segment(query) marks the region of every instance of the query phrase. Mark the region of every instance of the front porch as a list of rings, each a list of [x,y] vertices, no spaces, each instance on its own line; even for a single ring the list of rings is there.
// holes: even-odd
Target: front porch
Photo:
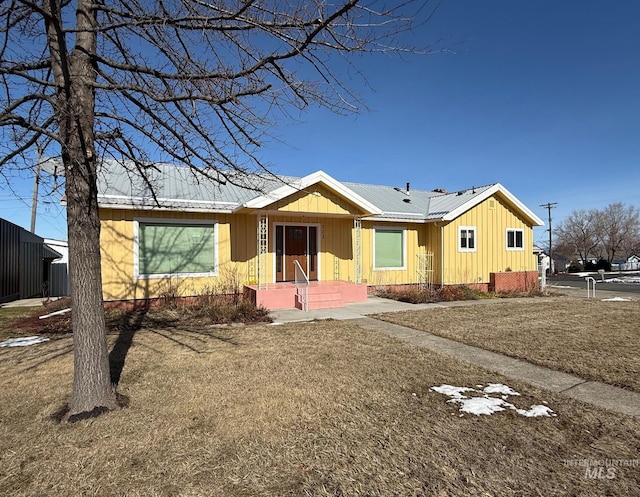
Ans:
[[[367,285],[343,281],[310,281],[308,288],[307,310],[342,307],[348,303],[365,302],[367,298]],[[297,295],[295,283],[291,282],[284,282],[260,285],[244,285],[244,296],[252,301],[258,306],[263,306],[269,310],[298,308],[303,310],[303,304]]]

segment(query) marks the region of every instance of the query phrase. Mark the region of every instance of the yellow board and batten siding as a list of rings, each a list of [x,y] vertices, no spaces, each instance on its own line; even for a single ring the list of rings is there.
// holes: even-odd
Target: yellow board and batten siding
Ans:
[[[241,284],[246,282],[250,266],[249,261],[256,258],[256,231],[257,221],[255,216],[201,213],[184,213],[163,211],[100,209],[101,231],[103,294],[105,300],[137,299],[161,296],[170,292],[180,295],[195,295],[227,286],[236,278]],[[161,222],[165,220],[194,221],[210,221],[217,224],[217,233],[218,269],[216,275],[191,278],[177,275],[170,278],[136,278],[134,272],[134,222],[137,218]]]
[[[442,223],[434,223],[432,222],[425,225],[425,252],[433,254],[432,265],[432,283],[438,285],[442,284],[442,268],[441,259],[442,237],[443,230]]]
[[[442,275],[442,284],[446,285],[488,283],[492,272],[518,271],[531,271],[537,269],[533,248],[532,231],[531,226],[510,206],[508,201],[499,195],[493,195],[457,218],[442,227],[443,234],[442,257],[438,258]],[[472,252],[463,252],[459,250],[459,231],[460,227],[472,227],[476,229],[476,250]],[[523,229],[523,250],[507,250],[507,229]]]
[[[271,213],[269,217],[269,248],[270,254],[269,261],[268,282],[274,281],[274,277],[271,271],[273,264],[274,240],[276,225],[316,226],[318,238],[318,276],[321,281],[326,281],[340,279],[346,281],[353,281],[354,276],[352,243],[351,236],[353,225],[353,219],[341,217],[319,217],[307,213],[303,216],[297,215],[286,215],[282,213]]]
[[[258,213],[225,214],[100,208],[101,228],[103,295],[105,300],[139,299],[157,297],[170,292],[182,295],[195,295],[228,285],[233,279],[241,284],[256,283],[258,266],[257,249]],[[269,220],[268,233],[268,254],[262,258],[264,280],[270,283],[275,281],[274,269],[275,225],[309,225],[318,227],[319,279],[324,281],[338,279],[353,281],[355,273],[352,239],[353,225],[353,216],[360,213],[351,203],[323,187],[314,185],[313,191],[299,192],[275,203],[265,210]],[[210,221],[217,224],[217,248],[218,270],[214,276],[183,277],[177,274],[169,278],[136,278],[134,272],[134,222],[138,219],[161,221],[165,220],[182,221]]]
[[[411,284],[419,283],[418,266],[418,252],[424,250],[426,245],[426,225],[419,223],[408,223],[373,221],[363,221],[362,226],[362,259],[363,281],[372,286]],[[374,267],[374,240],[376,228],[400,229],[404,231],[405,242],[404,265],[403,269],[378,269]]]
[[[274,203],[270,208],[279,212],[306,213],[311,213],[324,216],[343,215],[348,215],[352,216],[361,214],[360,210],[352,203],[322,185],[314,185],[312,187],[302,190]]]
[[[180,295],[196,295],[208,290],[222,287],[234,279],[238,284],[256,283],[258,266],[257,245],[258,212],[250,209],[236,214],[225,214],[100,208],[102,228],[101,238],[104,299],[115,300],[157,297],[172,291]],[[492,272],[536,270],[536,261],[533,251],[532,229],[505,197],[495,194],[450,222],[413,223],[407,222],[363,221],[361,235],[362,279],[369,285],[398,285],[420,283],[418,253],[433,252],[433,283],[445,285],[487,283]],[[356,234],[354,228],[354,217],[366,215],[353,203],[322,185],[315,185],[309,189],[295,193],[268,206],[262,213],[267,215],[269,220],[268,254],[263,257],[263,282],[274,283],[275,229],[277,225],[309,225],[318,227],[318,278],[323,281],[338,280],[355,281]],[[134,219],[173,220],[186,221],[197,220],[217,222],[217,273],[213,276],[158,278],[134,278]],[[374,269],[374,231],[376,227],[402,228],[405,235],[404,267],[400,269]],[[476,252],[458,251],[460,226],[476,227]],[[524,230],[524,250],[506,250],[506,232],[507,228]]]
[[[355,275],[353,233],[354,217],[362,214],[361,210],[351,202],[322,185],[318,184],[293,194],[269,206],[270,253],[274,251],[273,237],[276,225],[283,225],[318,226],[318,257],[319,269],[318,278],[322,281],[340,280],[347,281],[354,281]],[[271,259],[268,274],[269,282],[275,281],[272,272],[273,263]]]

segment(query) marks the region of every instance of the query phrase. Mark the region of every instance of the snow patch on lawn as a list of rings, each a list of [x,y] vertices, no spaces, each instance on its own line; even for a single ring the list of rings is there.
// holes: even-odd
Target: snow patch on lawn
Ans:
[[[631,301],[630,299],[619,297],[615,297],[611,298],[603,299],[600,301],[607,302],[627,302]]]
[[[44,337],[36,336],[30,336],[32,337],[11,338],[4,341],[0,343],[0,347],[13,347],[28,346],[44,342],[49,341],[49,339]]]
[[[613,283],[634,284],[640,284],[640,277],[615,277],[617,278],[613,278],[604,280],[604,282],[609,283]]]
[[[476,391],[475,389],[467,387],[458,387],[444,384],[439,387],[433,387],[429,389],[448,396],[454,399],[463,399],[467,397],[462,392],[472,391]]]
[[[505,385],[501,384],[490,383],[483,389],[483,393],[488,394],[495,393],[504,395],[509,396],[509,395],[514,396],[520,396],[520,394],[511,388]]]
[[[520,415],[527,417],[550,416],[555,416],[553,410],[544,405],[534,405],[527,409],[522,409],[507,401],[509,396],[520,396],[520,394],[506,385],[493,383],[490,383],[482,389],[483,385],[476,385],[477,388],[461,387],[444,384],[440,386],[431,387],[430,390],[441,394],[447,395],[451,399],[446,402],[460,404],[460,412],[478,415],[490,415],[507,409],[516,411]],[[501,397],[490,396],[495,393]],[[469,395],[464,395],[468,393],[472,393]]]
[[[578,272],[576,273],[571,273],[575,276],[583,277],[584,278],[591,277],[595,278],[597,282],[610,283],[636,284],[640,284],[640,275],[637,273],[625,274],[614,276],[610,278],[603,278],[599,273],[593,272]],[[606,273],[605,276],[609,275],[612,273]]]

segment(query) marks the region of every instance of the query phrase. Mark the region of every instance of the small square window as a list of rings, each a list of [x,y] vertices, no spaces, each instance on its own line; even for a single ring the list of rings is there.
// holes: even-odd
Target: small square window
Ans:
[[[459,251],[476,252],[476,227],[459,227]]]
[[[521,229],[507,229],[506,236],[506,246],[507,250],[524,250],[524,231]]]

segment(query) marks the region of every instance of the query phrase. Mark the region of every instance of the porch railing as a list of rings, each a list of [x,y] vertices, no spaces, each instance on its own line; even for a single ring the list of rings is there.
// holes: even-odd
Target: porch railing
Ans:
[[[302,305],[302,309],[306,312],[308,311],[308,296],[309,280],[307,276],[301,266],[298,260],[294,260],[295,272],[295,285],[296,293],[298,300]]]

